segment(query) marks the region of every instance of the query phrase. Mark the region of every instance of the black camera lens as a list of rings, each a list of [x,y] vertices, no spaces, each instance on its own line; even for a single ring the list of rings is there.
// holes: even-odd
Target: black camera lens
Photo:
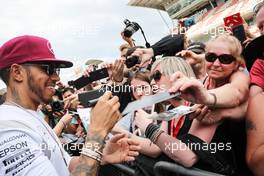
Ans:
[[[141,62],[138,56],[129,56],[129,58],[128,56],[125,62],[125,63],[128,69],[129,68],[130,68],[136,65],[136,64],[140,64]]]
[[[64,110],[64,102],[62,101],[54,101],[51,103],[52,111],[55,112],[59,112],[63,110]]]
[[[130,29],[126,28],[124,31],[124,36],[129,38],[133,35],[133,31]]]

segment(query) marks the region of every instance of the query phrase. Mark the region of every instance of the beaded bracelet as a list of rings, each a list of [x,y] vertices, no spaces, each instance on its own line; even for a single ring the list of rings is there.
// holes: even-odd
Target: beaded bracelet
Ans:
[[[94,151],[90,149],[84,147],[80,153],[86,156],[96,160],[96,161],[101,162],[102,156],[102,155],[98,153],[100,151]]]

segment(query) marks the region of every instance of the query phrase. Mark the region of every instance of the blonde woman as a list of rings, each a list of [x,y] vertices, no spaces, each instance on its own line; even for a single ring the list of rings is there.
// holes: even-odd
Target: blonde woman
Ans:
[[[241,56],[242,48],[239,41],[235,37],[224,34],[208,42],[206,46],[205,64],[206,68],[207,76],[203,83],[200,81],[188,78],[180,73],[176,73],[172,79],[174,82],[174,86],[169,90],[172,92],[181,92],[182,98],[191,102],[203,105],[196,109],[195,115],[199,121],[210,116],[211,119],[218,118],[214,124],[218,125],[216,130],[223,128],[223,137],[227,140],[233,141],[232,146],[233,144],[234,154],[238,157],[236,167],[240,169],[237,172],[243,175],[242,173],[249,173],[245,163],[245,143],[244,118],[246,110],[249,90],[249,76],[243,71],[241,71],[241,67],[244,67],[244,61]],[[227,119],[237,119],[241,120],[237,122],[231,122],[226,127],[225,125],[230,121],[223,121]]]

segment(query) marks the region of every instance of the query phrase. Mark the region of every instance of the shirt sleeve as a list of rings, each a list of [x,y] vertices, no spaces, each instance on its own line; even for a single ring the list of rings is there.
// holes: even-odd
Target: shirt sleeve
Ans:
[[[154,56],[160,55],[167,56],[174,56],[180,51],[184,49],[184,36],[182,35],[170,35],[166,36],[159,41],[150,47],[152,48],[154,52]]]
[[[31,131],[22,129],[4,128],[6,129],[0,129],[0,175],[26,175],[33,176],[37,175],[46,176],[56,176],[58,175],[56,170],[50,161],[47,156],[45,156],[42,150],[42,141],[40,137],[36,134]]]
[[[263,90],[264,88],[264,61],[259,59],[257,60],[256,60],[252,67],[250,71],[250,77],[251,85],[256,85],[262,88]]]

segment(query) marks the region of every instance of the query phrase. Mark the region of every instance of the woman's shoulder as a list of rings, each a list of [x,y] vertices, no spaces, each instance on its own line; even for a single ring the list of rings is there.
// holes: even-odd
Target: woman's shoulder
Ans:
[[[231,78],[230,76],[230,81],[234,80],[249,81],[250,77],[249,79],[249,75],[247,71],[246,73],[245,70],[240,70],[240,69],[232,73]]]

